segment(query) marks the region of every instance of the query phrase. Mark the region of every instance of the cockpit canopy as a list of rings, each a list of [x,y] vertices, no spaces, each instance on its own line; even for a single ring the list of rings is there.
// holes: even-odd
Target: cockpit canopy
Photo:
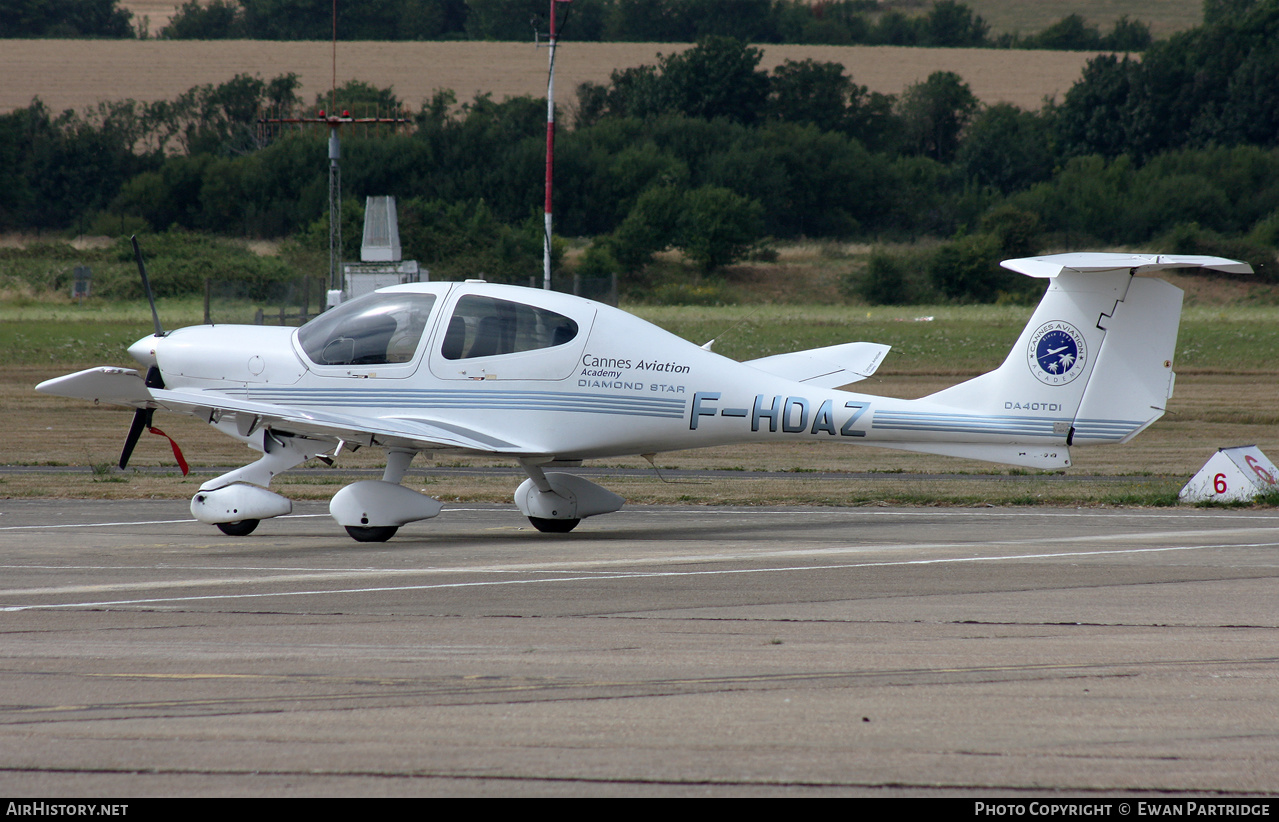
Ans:
[[[354,366],[404,364],[413,361],[430,324],[431,313],[437,302],[437,294],[395,289],[372,293],[340,305],[299,328],[297,340],[307,358],[318,366]],[[581,329],[577,320],[546,308],[480,294],[464,294],[457,299],[447,320],[441,320],[442,338],[438,331],[435,346],[438,356],[451,361],[492,357],[559,347],[577,339]]]
[[[436,298],[434,294],[399,292],[377,292],[347,302],[323,314],[301,327],[298,332],[298,341],[309,359],[319,365],[363,365],[405,363],[413,359],[426,328]]]

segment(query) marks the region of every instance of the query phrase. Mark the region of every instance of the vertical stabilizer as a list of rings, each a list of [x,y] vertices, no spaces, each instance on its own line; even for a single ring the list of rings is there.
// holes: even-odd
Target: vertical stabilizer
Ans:
[[[1232,273],[1252,271],[1247,264],[1215,257],[1086,253],[1004,261],[1004,268],[1051,280],[1047,291],[1004,363],[996,370],[925,398],[978,414],[1047,422],[1065,445],[1126,441],[1162,416],[1173,384],[1172,364],[1179,324],[1182,291],[1166,282],[1134,275],[1166,269],[1200,267]]]
[[[1053,419],[1053,432],[1066,440],[1092,376],[1107,333],[1107,320],[1126,296],[1133,277],[1126,268],[1084,273],[1069,270],[1052,279],[1044,296],[1002,365],[995,370],[926,398],[982,415],[1046,418]]]

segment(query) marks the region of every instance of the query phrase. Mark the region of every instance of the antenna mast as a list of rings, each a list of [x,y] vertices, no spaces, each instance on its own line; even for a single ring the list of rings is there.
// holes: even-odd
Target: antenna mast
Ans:
[[[551,290],[552,209],[555,122],[554,83],[555,56],[558,37],[556,4],[572,2],[570,0],[550,0],[549,58],[547,104],[547,142],[545,182],[544,229],[544,268],[543,289]]]
[[[339,119],[336,115],[336,69],[337,49],[336,45],[337,13],[337,0],[332,1],[332,79],[329,114],[330,135],[328,142],[329,170],[329,250],[330,262],[329,291],[341,290],[343,286],[339,269],[341,253],[341,200]],[[320,112],[320,116],[324,118],[324,112]]]
[[[393,130],[400,125],[412,122],[406,117],[371,117],[355,118],[345,109],[339,115],[336,110],[337,0],[332,1],[332,81],[328,111],[320,110],[315,117],[288,117],[260,118],[259,123],[263,125],[306,124],[323,124],[329,128],[328,149],[329,170],[328,174],[329,212],[329,292],[340,292],[344,289],[340,260],[342,252],[341,221],[340,129],[341,124],[390,124]]]

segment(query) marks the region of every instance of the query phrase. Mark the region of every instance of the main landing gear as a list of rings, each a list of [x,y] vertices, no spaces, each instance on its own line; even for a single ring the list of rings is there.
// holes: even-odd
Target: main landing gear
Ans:
[[[245,536],[253,532],[263,519],[286,515],[293,509],[290,501],[266,488],[275,475],[319,454],[322,443],[263,432],[260,460],[204,484],[192,500],[191,513],[200,521],[212,524],[228,536]],[[442,503],[399,484],[416,452],[410,449],[391,448],[387,452],[387,464],[381,480],[358,481],[339,490],[330,501],[329,512],[353,540],[362,543],[388,542],[404,524],[435,517],[442,509]],[[538,532],[563,535],[574,530],[583,518],[616,511],[624,504],[623,498],[579,476],[557,472],[546,473],[542,465],[555,465],[555,461],[520,460],[529,478],[515,492],[515,504]]]
[[[568,533],[578,525],[582,518],[617,511],[625,503],[623,498],[579,476],[557,472],[547,473],[537,461],[521,459],[521,464],[529,478],[520,485],[515,494],[515,504],[538,531],[545,533]]]
[[[369,543],[386,542],[398,532],[398,526],[346,526],[345,529],[350,537],[358,542]]]
[[[246,536],[250,534],[257,528],[260,523],[260,519],[246,519],[232,522],[222,522],[216,523],[217,528],[228,536]]]
[[[539,531],[545,533],[567,533],[571,531],[580,523],[581,519],[548,519],[539,517],[529,516],[528,518],[531,524]]]
[[[363,543],[385,542],[393,537],[401,525],[437,516],[442,508],[442,503],[399,484],[406,472],[416,452],[405,449],[388,449],[386,466],[382,479],[357,482],[343,488],[330,500],[330,513],[355,541]]]

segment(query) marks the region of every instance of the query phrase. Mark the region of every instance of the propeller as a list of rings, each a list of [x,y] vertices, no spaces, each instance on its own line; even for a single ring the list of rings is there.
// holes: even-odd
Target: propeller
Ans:
[[[156,337],[164,337],[165,333],[161,325],[140,248],[136,235],[130,237],[140,275],[153,317]]]
[[[183,476],[187,475],[189,468],[176,442],[166,434],[153,426],[154,407],[136,408],[118,465],[121,470],[125,469],[136,445],[144,429],[168,439]],[[166,335],[162,327],[136,235],[131,240],[139,272],[152,314],[155,330],[154,337],[162,337]],[[144,382],[146,387],[161,389],[165,387],[161,373],[157,365],[150,365],[147,371]]]
[[[136,408],[119,461],[119,469],[125,469],[143,430],[154,429],[152,424],[155,409],[150,407]],[[149,388],[163,388],[164,384],[157,366],[153,365],[148,368],[144,384]]]
[[[135,412],[121,455],[118,465],[121,470],[125,469],[144,428],[149,427],[154,409],[138,408]]]

